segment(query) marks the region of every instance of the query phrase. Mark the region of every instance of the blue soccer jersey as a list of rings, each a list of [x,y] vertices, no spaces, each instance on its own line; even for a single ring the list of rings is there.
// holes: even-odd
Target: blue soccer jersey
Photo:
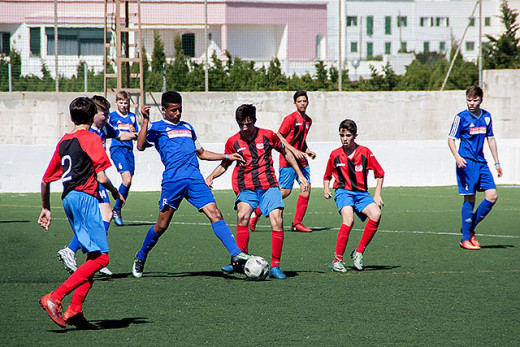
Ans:
[[[111,126],[108,122],[100,129],[99,129],[93,125],[91,126],[90,131],[98,135],[101,139],[104,146],[105,146],[106,140],[108,138],[117,139],[120,135],[120,131]]]
[[[469,159],[478,162],[486,163],[483,152],[484,144],[486,137],[494,137],[492,126],[492,119],[490,113],[482,109],[481,108],[480,115],[477,117],[468,110],[462,111],[455,116],[449,135],[449,138],[456,139],[460,139],[460,146],[458,151],[459,155],[466,159]]]
[[[147,137],[147,142],[154,145],[158,152],[165,167],[162,183],[170,182],[174,182],[180,179],[196,177],[201,177],[197,155],[196,153],[197,149],[195,143],[197,137],[192,126],[184,121],[181,121],[175,124],[166,120],[161,120],[152,123],[149,127]]]
[[[139,125],[135,114],[130,112],[123,116],[119,111],[114,111],[109,114],[109,124],[117,130],[127,132],[133,132],[131,131],[139,132]],[[114,138],[111,144],[111,149],[118,147],[124,147],[133,150],[133,141],[120,141]]]

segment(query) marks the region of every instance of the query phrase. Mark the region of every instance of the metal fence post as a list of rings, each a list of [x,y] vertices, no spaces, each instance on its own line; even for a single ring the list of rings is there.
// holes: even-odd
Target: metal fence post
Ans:
[[[9,61],[8,68],[8,80],[9,88],[9,92],[12,92],[12,66],[10,62]]]
[[[85,93],[88,93],[88,67],[86,61],[84,64],[84,87]]]

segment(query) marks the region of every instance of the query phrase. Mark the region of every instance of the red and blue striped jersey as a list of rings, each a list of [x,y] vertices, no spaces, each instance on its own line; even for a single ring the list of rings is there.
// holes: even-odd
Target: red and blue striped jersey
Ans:
[[[279,133],[295,148],[303,152],[307,149],[306,139],[309,130],[312,124],[312,120],[309,116],[302,117],[298,111],[296,111],[285,117],[279,129]],[[280,167],[291,167],[283,155],[280,155],[280,159],[279,163]],[[305,167],[309,165],[307,159],[305,158],[299,162],[300,167]]]
[[[368,171],[373,170],[375,179],[384,177],[384,171],[371,151],[366,147],[358,145],[354,152],[349,157],[342,146],[331,153],[327,165],[324,179],[329,181],[334,178],[333,188],[340,188],[352,191],[368,191],[368,186],[367,181]]]

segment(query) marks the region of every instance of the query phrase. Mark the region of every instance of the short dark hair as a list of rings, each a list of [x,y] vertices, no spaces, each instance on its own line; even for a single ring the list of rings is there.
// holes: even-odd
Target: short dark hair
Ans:
[[[237,108],[236,111],[235,115],[237,123],[241,123],[247,118],[251,118],[255,123],[256,121],[256,108],[254,105],[250,104],[243,104]]]
[[[298,91],[296,91],[293,97],[294,102],[296,102],[298,98],[299,97],[301,96],[305,96],[308,102],[308,96],[306,91],[300,90]]]
[[[103,112],[105,112],[109,110],[111,106],[110,102],[105,98],[103,96],[95,95],[90,99],[94,102],[94,103],[96,106],[98,111]]]
[[[478,97],[482,98],[483,97],[483,93],[482,89],[478,86],[472,86],[468,88],[466,92],[466,97]]]
[[[162,94],[161,102],[161,107],[167,108],[169,104],[182,104],[182,97],[178,92],[172,91],[168,91]]]
[[[350,132],[351,134],[356,135],[357,133],[357,126],[355,122],[353,120],[349,119],[346,119],[342,121],[339,126],[339,130],[340,132],[343,128],[344,129]]]
[[[86,97],[79,97],[74,99],[69,106],[69,108],[71,119],[75,125],[87,124],[93,121],[93,118],[97,111],[96,105],[94,103],[90,98]]]

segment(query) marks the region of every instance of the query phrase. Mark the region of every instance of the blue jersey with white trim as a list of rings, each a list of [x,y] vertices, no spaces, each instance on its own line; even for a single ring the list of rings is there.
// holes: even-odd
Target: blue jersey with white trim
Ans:
[[[106,140],[107,138],[111,138],[115,139],[119,137],[120,135],[120,131],[114,128],[108,123],[107,123],[100,129],[99,129],[93,125],[91,126],[90,131],[98,135],[101,139],[104,147],[105,147]]]
[[[160,155],[161,160],[165,167],[162,183],[170,182],[174,182],[180,179],[195,177],[202,177],[200,172],[195,143],[197,136],[192,126],[184,121],[180,121],[176,124],[164,119],[152,123],[149,127],[147,137],[147,142],[154,145]]]
[[[136,115],[130,112],[123,116],[119,111],[114,111],[109,114],[109,118],[108,122],[116,129],[122,132],[133,132],[131,131],[139,132],[139,126]],[[111,148],[124,147],[133,150],[133,141],[120,141],[116,139],[112,139]]]
[[[490,113],[482,109],[478,117],[468,110],[464,110],[456,115],[453,121],[449,135],[449,138],[456,139],[460,139],[460,144],[458,152],[463,158],[473,160],[473,161],[486,163],[483,151],[485,139],[488,137],[494,137],[492,126],[492,119]]]

